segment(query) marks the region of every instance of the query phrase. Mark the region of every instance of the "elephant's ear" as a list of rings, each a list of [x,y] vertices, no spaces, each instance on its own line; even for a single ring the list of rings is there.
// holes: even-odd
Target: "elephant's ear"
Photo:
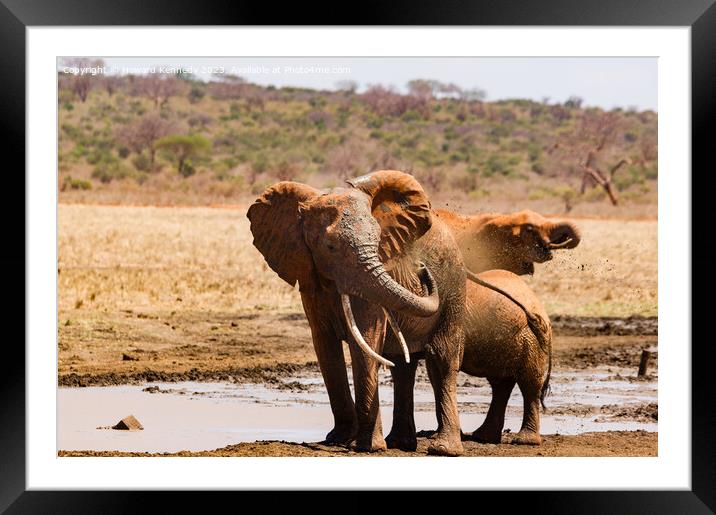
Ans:
[[[254,237],[253,244],[261,253],[270,267],[284,280],[294,287],[297,280],[303,288],[313,279],[313,259],[304,240],[299,211],[299,203],[307,201],[321,194],[318,190],[303,184],[292,182],[279,182],[265,190],[249,209],[247,215],[250,221],[250,228]]]
[[[381,228],[381,237],[379,249],[381,259],[385,262],[399,255],[403,254],[408,246],[430,229],[432,222],[431,205],[427,196],[423,189],[416,179],[407,173],[393,170],[381,170],[347,181],[352,186],[369,195],[372,199],[371,209]]]

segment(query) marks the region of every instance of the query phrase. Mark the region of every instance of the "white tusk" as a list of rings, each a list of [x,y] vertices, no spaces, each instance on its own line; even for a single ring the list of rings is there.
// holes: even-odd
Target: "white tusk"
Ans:
[[[369,356],[386,366],[392,367],[395,366],[392,362],[384,358],[378,354],[369,346],[360,333],[357,326],[353,315],[349,296],[345,294],[341,294],[342,307],[348,327],[354,339],[360,348]]]
[[[383,308],[388,320],[390,326],[394,333],[398,339],[404,354],[405,362],[410,364],[410,356],[407,344],[397,322],[392,315],[387,309]]]

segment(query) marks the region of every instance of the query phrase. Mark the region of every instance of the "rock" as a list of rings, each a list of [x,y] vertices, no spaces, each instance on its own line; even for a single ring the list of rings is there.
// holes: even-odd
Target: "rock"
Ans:
[[[124,361],[138,361],[139,359],[140,358],[124,353],[123,352],[122,359]]]
[[[154,386],[145,387],[142,391],[144,392],[153,393],[158,393],[160,392],[160,388],[158,386],[154,385]]]
[[[129,415],[119,421],[116,425],[112,426],[112,429],[121,430],[143,430],[144,428],[140,423],[133,415]]]

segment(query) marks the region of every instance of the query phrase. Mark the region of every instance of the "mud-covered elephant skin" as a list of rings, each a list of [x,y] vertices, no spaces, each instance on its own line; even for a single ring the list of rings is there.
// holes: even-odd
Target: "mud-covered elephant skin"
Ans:
[[[548,389],[552,355],[552,331],[548,316],[539,300],[526,283],[518,275],[502,270],[492,270],[478,275],[467,272],[466,307],[464,324],[465,342],[461,370],[470,375],[487,378],[492,388],[492,400],[484,423],[467,438],[486,443],[500,443],[507,403],[515,384],[519,385],[524,401],[522,429],[511,437],[511,443],[537,445],[541,444],[540,429],[540,405]],[[391,369],[395,384],[394,421],[393,430],[387,439],[390,446],[405,448],[416,445],[416,440],[409,440],[407,428],[414,427],[413,391],[417,362],[399,363]]]
[[[386,448],[380,419],[378,389],[378,368],[380,363],[392,365],[424,354],[435,396],[439,432],[429,447],[430,454],[459,455],[462,451],[456,397],[456,379],[462,356],[466,277],[459,250],[450,231],[435,215],[421,185],[409,175],[398,171],[382,170],[349,181],[349,187],[323,191],[295,182],[282,182],[269,187],[248,210],[255,245],[271,268],[290,285],[298,284],[319,364],[328,393],[335,423],[325,440],[331,444],[352,444],[359,451],[378,451]],[[356,402],[352,399],[346,372],[342,341],[349,342]],[[386,337],[386,326],[391,317],[409,347],[403,350],[394,332],[390,345]]]
[[[523,419],[520,431],[510,437],[511,443],[537,445],[541,444],[540,429],[540,402],[544,407],[544,397],[548,389],[552,366],[552,328],[544,307],[525,281],[513,273],[502,270],[493,270],[476,275],[470,273],[466,291],[465,338],[465,350],[460,370],[470,375],[487,378],[492,388],[492,399],[485,421],[471,436],[474,440],[487,443],[500,443],[507,403],[516,383],[523,396]]]
[[[542,263],[552,259],[554,250],[575,248],[580,243],[580,231],[573,223],[548,219],[534,211],[526,210],[508,214],[489,213],[465,216],[446,210],[436,210],[438,217],[446,223],[451,230],[461,251],[465,265],[471,272],[478,273],[494,269],[504,269],[519,275],[534,274],[534,263]]]

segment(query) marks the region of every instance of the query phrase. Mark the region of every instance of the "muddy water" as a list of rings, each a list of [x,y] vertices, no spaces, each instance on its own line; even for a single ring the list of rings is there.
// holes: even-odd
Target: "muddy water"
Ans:
[[[240,442],[261,440],[320,441],[332,426],[332,417],[325,388],[319,376],[294,376],[279,385],[192,382],[76,388],[59,388],[58,393],[58,423],[57,448],[64,450],[109,450],[151,452],[174,452],[182,450],[209,450]],[[542,434],[576,434],[589,431],[636,430],[657,431],[656,413],[637,416],[640,407],[649,406],[654,411],[657,403],[657,378],[644,381],[633,381],[633,371],[611,367],[588,371],[564,371],[553,374],[551,395],[547,397],[549,411],[542,415]],[[485,380],[461,374],[458,383],[461,424],[464,432],[471,432],[482,423],[490,400],[490,389]],[[433,394],[421,364],[415,397],[417,431],[436,429]],[[386,434],[392,422],[392,389],[389,372],[381,372],[380,398],[383,426]],[[505,429],[515,432],[519,430],[522,416],[522,398],[516,387],[508,405]],[[144,425],[144,430],[131,432],[106,429],[130,413]]]

